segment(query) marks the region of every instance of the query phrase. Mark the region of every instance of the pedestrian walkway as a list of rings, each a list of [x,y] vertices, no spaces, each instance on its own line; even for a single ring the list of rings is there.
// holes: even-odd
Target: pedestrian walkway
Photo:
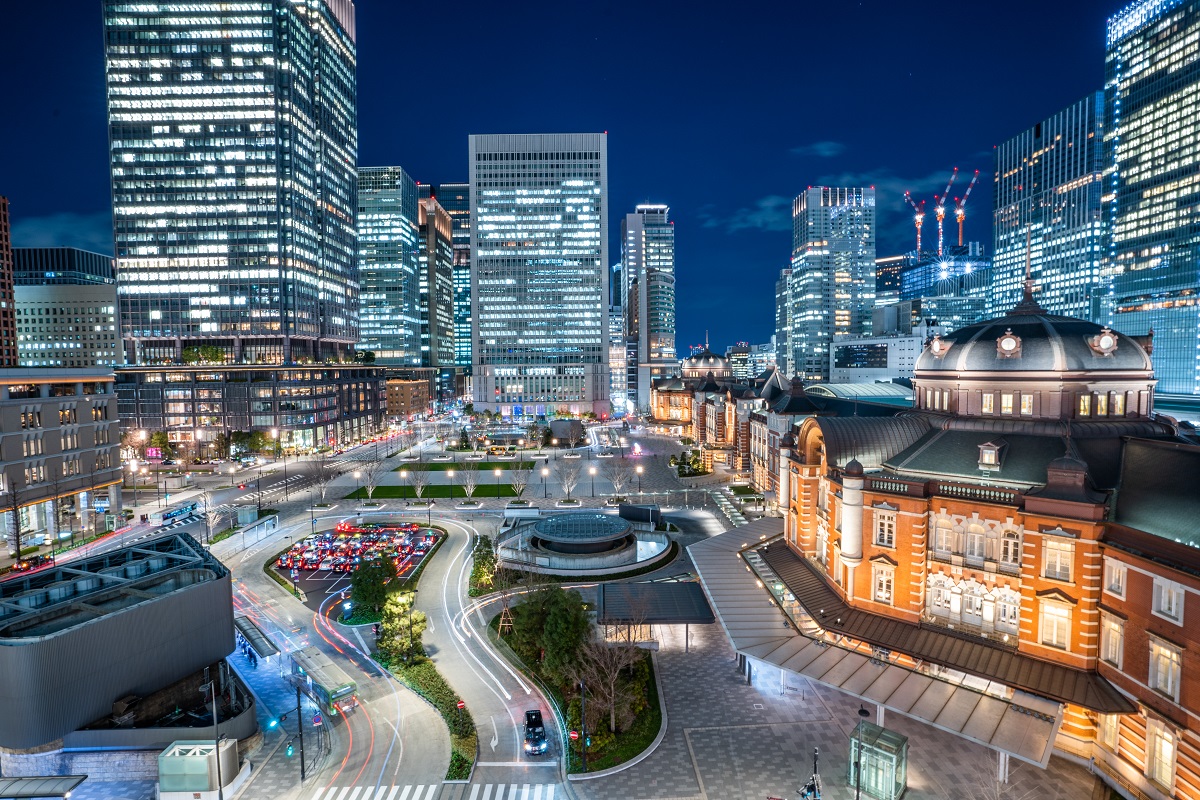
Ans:
[[[447,785],[439,800],[556,800],[563,800],[569,796],[557,784],[496,784],[489,783],[469,785]],[[402,797],[395,800],[404,800]]]
[[[373,784],[368,786],[334,786],[317,789],[307,800],[434,800],[442,784],[424,785],[405,785],[377,786]]]

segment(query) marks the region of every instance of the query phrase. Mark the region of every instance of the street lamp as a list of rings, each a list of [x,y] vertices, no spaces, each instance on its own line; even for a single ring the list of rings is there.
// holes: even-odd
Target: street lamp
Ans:
[[[643,493],[642,492],[642,483],[643,465],[637,465],[635,470],[638,477],[638,488],[639,494]]]
[[[271,428],[270,433],[272,438],[275,442],[275,455],[276,461],[281,461],[281,447],[282,443],[279,428]],[[289,498],[289,493],[287,481],[286,466],[286,460],[285,457],[282,461],[283,484],[285,495],[284,499],[286,502]]]
[[[361,476],[361,471],[356,470],[353,474],[356,480],[356,496],[361,486],[360,480]]]
[[[591,495],[594,499],[595,495],[595,483],[596,467],[589,467],[589,472],[591,479]]]
[[[542,467],[541,473],[544,491],[544,498],[548,498],[548,489],[546,480],[549,474],[549,468]]]
[[[400,472],[402,487],[406,486],[408,475],[408,471],[403,468]],[[402,492],[402,499],[406,499],[406,490]]]
[[[861,794],[861,778],[862,756],[862,730],[858,727],[857,755],[855,771],[855,800],[860,800]],[[856,712],[860,718],[860,723],[865,720],[870,714],[860,702],[860,709]]]
[[[217,711],[217,706],[215,694],[215,680],[210,680],[205,684],[201,685],[199,692],[211,694],[212,702],[212,711],[214,723],[214,729],[213,733],[215,746],[216,774],[218,786],[218,800],[223,800],[223,788],[221,772],[220,753],[219,721]]]
[[[454,482],[455,473],[453,469],[447,469],[447,475],[450,481],[450,498],[452,502],[453,498],[455,485]]]
[[[557,459],[557,455],[558,439],[553,437],[551,440],[552,447],[555,449],[554,454],[554,458]]]
[[[498,500],[500,497],[500,478],[502,470],[498,468],[494,470],[494,475],[496,479],[496,496]]]

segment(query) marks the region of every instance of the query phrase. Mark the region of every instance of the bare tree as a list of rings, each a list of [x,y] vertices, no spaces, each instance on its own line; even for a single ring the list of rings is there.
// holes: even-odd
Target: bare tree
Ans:
[[[364,486],[366,490],[368,500],[373,499],[373,493],[379,485],[384,475],[387,473],[388,469],[383,460],[373,458],[363,464],[362,470]]]
[[[607,713],[609,720],[609,731],[616,733],[633,720],[632,707],[637,698],[627,679],[623,680],[622,672],[631,668],[645,657],[645,653],[634,645],[626,643],[610,643],[594,635],[579,651],[578,660],[572,675],[573,684],[586,683],[588,706],[595,709],[597,714]]]
[[[321,455],[314,463],[313,484],[320,496],[321,502],[325,503],[328,489],[336,476],[336,472],[327,456]]]
[[[222,513],[220,509],[212,504],[213,497],[211,492],[206,491],[201,493],[200,498],[202,502],[202,515],[205,521],[206,542],[211,541],[215,527],[218,531],[221,523]]]
[[[428,470],[420,469],[416,469],[411,472],[411,481],[415,494],[418,499],[422,498],[423,492],[429,485],[431,481],[431,476]]]
[[[970,790],[970,796],[979,800],[1032,800],[1039,795],[1033,790],[1023,788],[1014,782],[1001,782],[993,771],[980,767],[976,767],[968,778],[968,786]]]
[[[602,469],[602,474],[613,486],[614,494],[621,495],[625,487],[633,481],[633,472],[624,459],[607,459]]]
[[[569,433],[571,447],[576,448],[577,447],[586,440],[586,431],[582,424],[577,428],[574,425],[570,426],[570,435]]]
[[[559,461],[555,470],[558,481],[562,487],[567,499],[570,499],[572,491],[579,482],[582,471],[582,464],[577,461]]]
[[[480,478],[479,471],[471,468],[472,464],[466,464],[467,468],[462,471],[462,485],[467,498],[471,498],[479,483]]]
[[[532,462],[518,461],[509,472],[509,481],[515,496],[520,497],[529,484],[533,473]]]
[[[20,511],[20,490],[15,480],[10,479],[6,498],[5,509],[10,513],[10,525],[6,535],[10,556],[16,558],[20,556],[23,533]]]

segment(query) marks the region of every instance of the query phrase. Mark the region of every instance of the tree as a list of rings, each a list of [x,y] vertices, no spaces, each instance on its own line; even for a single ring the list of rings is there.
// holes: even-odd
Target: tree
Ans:
[[[261,453],[273,447],[273,442],[264,431],[235,431],[230,434],[231,445],[241,453]]]
[[[421,499],[425,488],[428,487],[431,481],[431,475],[427,470],[421,469],[414,469],[411,474],[411,481],[415,495],[419,499]]]
[[[467,468],[462,471],[462,478],[461,482],[464,490],[465,496],[469,498],[472,497],[475,490],[479,483],[480,478],[479,471],[471,468],[472,464],[466,464]]]
[[[212,496],[211,492],[206,491],[201,493],[200,498],[202,502],[202,514],[205,520],[206,542],[210,541],[214,531],[219,532],[223,512],[212,504]]]
[[[586,440],[586,432],[581,423],[577,428],[573,422],[570,427],[569,437],[572,449],[577,447]]]
[[[350,583],[351,599],[354,604],[367,607],[377,613],[382,610],[388,598],[387,583],[398,575],[394,560],[385,557],[372,559],[364,562],[351,574]]]
[[[388,470],[383,460],[373,458],[363,464],[362,471],[364,488],[366,489],[367,499],[373,499],[373,493],[380,483],[384,475]]]
[[[421,637],[427,625],[427,619],[424,613],[413,609],[415,594],[411,592],[403,592],[390,595],[383,608],[378,645],[378,652],[390,662],[402,659],[407,661],[422,653]]]
[[[164,431],[156,431],[148,438],[148,446],[160,450],[162,459],[173,458],[175,454],[175,449],[169,439],[168,434]]]
[[[518,461],[509,472],[510,484],[516,496],[520,497],[530,481],[533,473],[531,462]]]
[[[328,489],[336,476],[336,473],[331,462],[327,456],[321,455],[313,462],[314,466],[314,475],[313,479],[314,487],[320,495],[321,502],[325,502]]]
[[[577,662],[571,673],[572,682],[577,685],[581,682],[586,683],[589,706],[594,707],[597,713],[606,711],[609,718],[609,730],[615,734],[625,726],[618,724],[618,715],[626,725],[636,712],[634,707],[639,698],[634,683],[621,673],[637,665],[645,656],[642,650],[629,643],[611,643],[594,636],[579,649]]]
[[[354,360],[356,363],[367,364],[375,364],[376,356],[375,352],[367,350],[369,351],[355,351]]]
[[[624,459],[607,459],[602,469],[602,474],[613,486],[614,494],[618,495],[622,494],[624,488],[632,482],[633,472]]]
[[[19,558],[23,536],[23,530],[20,511],[20,491],[16,480],[10,480],[7,494],[5,507],[9,514],[10,520],[9,530],[7,532],[7,541],[10,557]]]
[[[127,460],[135,458],[140,459],[144,457],[144,450],[146,442],[141,436],[142,431],[136,430],[128,430],[121,436],[121,446],[122,456]]]
[[[562,487],[567,499],[570,499],[571,493],[579,481],[582,470],[582,465],[577,461],[564,461],[559,462],[555,470],[558,481]]]
[[[542,639],[543,663],[546,670],[561,680],[569,680],[569,673],[577,660],[580,649],[588,639],[590,623],[587,611],[579,592],[559,589],[551,592],[545,619]]]
[[[467,450],[471,448],[470,438],[465,427],[458,429],[460,430],[458,446],[460,450]]]

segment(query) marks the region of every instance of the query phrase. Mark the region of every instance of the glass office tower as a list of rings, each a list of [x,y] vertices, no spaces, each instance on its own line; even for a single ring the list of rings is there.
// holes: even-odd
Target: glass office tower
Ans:
[[[453,255],[451,218],[434,197],[421,199],[418,203],[419,259],[419,307],[422,367],[453,367],[455,359],[453,303],[453,278],[452,273]]]
[[[1102,276],[1105,230],[1101,204],[1104,167],[1104,93],[1095,92],[1000,144],[995,150],[994,239],[992,284],[987,313],[992,318],[1004,315],[1021,300],[1025,276],[1027,245],[1031,275],[1039,304],[1053,314],[1100,321],[1102,299],[1107,293],[1107,278]]]
[[[1131,5],[1108,21],[1105,93],[1113,124],[1105,131],[1113,162],[1112,178],[1104,190],[1113,194],[1109,254],[1114,274],[1108,324],[1127,334],[1144,334],[1153,329],[1153,363],[1160,393],[1200,393],[1200,226],[1194,209],[1200,206],[1200,181],[1196,180],[1200,149],[1200,0],[1145,0]]]
[[[443,183],[430,186],[423,184],[418,186],[419,196],[423,198],[433,196],[449,215],[451,220],[453,255],[453,298],[455,366],[466,368],[471,367],[471,331],[472,327],[470,258],[471,250],[470,185],[466,183]]]
[[[418,218],[419,214],[417,185],[401,167],[364,167],[359,170],[358,197],[359,270],[361,285],[361,339],[357,349],[375,352],[377,364],[393,366],[418,366],[422,365],[419,309],[420,295]]]
[[[796,198],[793,204],[793,255],[788,287],[789,316],[788,367],[809,381],[828,379],[830,346],[835,335],[870,335],[875,292],[876,233],[875,228],[875,190],[871,188],[811,187]]]
[[[473,316],[473,397],[476,410],[493,410],[518,419],[554,414],[609,413],[608,332],[607,312],[609,289],[606,134],[503,134],[470,136],[470,153]]]
[[[622,274],[630,285],[625,303],[625,327],[627,338],[636,340],[636,382],[633,399],[638,409],[649,409],[651,383],[654,379],[678,374],[679,368],[676,346],[674,224],[669,219],[669,206],[657,204],[643,204],[636,206],[634,213],[626,214],[622,222]]]
[[[284,363],[341,358],[358,339],[355,207],[357,145],[354,6],[351,0],[263,0],[259,2],[215,3],[192,0],[143,4],[106,0],[103,8],[115,249],[122,333],[129,363],[168,363],[179,359],[185,347],[202,345],[222,349],[226,361],[237,363]]]

